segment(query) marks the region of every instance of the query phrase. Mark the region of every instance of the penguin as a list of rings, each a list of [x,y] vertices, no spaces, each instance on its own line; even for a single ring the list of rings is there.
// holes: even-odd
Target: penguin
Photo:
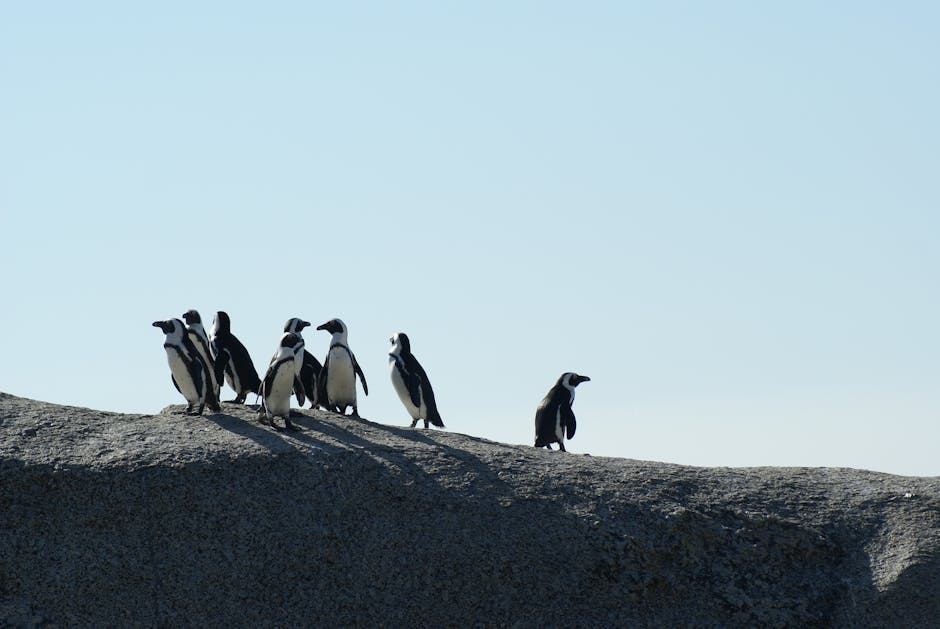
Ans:
[[[344,414],[347,407],[352,405],[352,416],[359,417],[356,399],[356,387],[355,378],[358,373],[365,394],[369,395],[366,379],[347,342],[347,328],[341,320],[335,318],[317,327],[317,330],[326,330],[332,334],[331,344],[322,368],[318,382],[320,387],[320,403],[330,410]]]
[[[427,375],[425,371],[410,350],[410,341],[406,333],[400,332],[393,335],[390,339],[392,347],[389,353],[390,374],[393,385],[401,401],[413,419],[411,427],[415,427],[419,419],[424,419],[424,429],[429,428],[429,422],[438,427],[445,427],[438,411],[433,391]]]
[[[221,385],[223,373],[225,380],[234,390],[237,397],[232,401],[243,405],[249,392],[259,394],[261,382],[253,363],[245,347],[230,331],[230,317],[223,311],[218,311],[214,317],[212,330],[210,338],[210,346],[216,362],[215,367],[215,375]]]
[[[589,377],[566,371],[558,380],[541,402],[536,412],[535,421],[536,438],[535,443],[536,448],[545,447],[551,450],[550,443],[557,442],[561,451],[565,451],[564,442],[566,430],[568,439],[573,438],[576,428],[576,419],[571,407],[575,398],[575,388],[582,382],[590,381]]]
[[[171,373],[171,380],[178,391],[183,395],[187,402],[186,415],[201,415],[206,404],[208,391],[208,368],[190,339],[182,322],[178,318],[153,322],[152,326],[160,328],[165,334],[164,346]]]
[[[295,349],[301,341],[296,333],[288,332],[282,335],[278,348],[267,370],[261,386],[261,407],[259,411],[259,420],[263,423],[269,420],[273,427],[278,428],[274,423],[274,417],[281,417],[285,423],[285,429],[294,430],[294,426],[290,420],[290,399],[297,378],[295,364],[298,360]]]
[[[298,379],[294,384],[294,391],[298,404],[302,407],[306,400],[310,400],[310,408],[315,408],[319,402],[317,381],[323,365],[310,352],[306,351],[301,333],[303,328],[311,325],[310,323],[297,318],[290,318],[284,326],[284,332],[291,332],[297,335],[299,339],[298,360],[294,367],[299,367]]]
[[[206,343],[208,346],[209,340],[208,335],[201,321],[201,318],[198,312],[194,309],[189,309],[182,316],[188,330],[192,331],[199,335]]]
[[[187,334],[203,360],[207,368],[207,372],[210,384],[206,403],[209,409],[215,412],[221,411],[219,403],[221,387],[215,374],[215,364],[210,349],[208,337],[202,324],[200,316],[196,310],[190,309],[182,315],[186,324]]]

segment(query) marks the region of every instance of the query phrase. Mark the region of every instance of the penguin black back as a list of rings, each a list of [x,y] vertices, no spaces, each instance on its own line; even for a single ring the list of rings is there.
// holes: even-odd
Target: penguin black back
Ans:
[[[229,316],[223,311],[217,311],[213,325],[212,340],[216,361],[215,369],[217,376],[220,380],[224,373],[225,381],[236,391],[236,397],[233,401],[237,403],[244,403],[249,392],[259,394],[261,385],[261,381],[246,348],[231,332],[230,328],[231,324]]]

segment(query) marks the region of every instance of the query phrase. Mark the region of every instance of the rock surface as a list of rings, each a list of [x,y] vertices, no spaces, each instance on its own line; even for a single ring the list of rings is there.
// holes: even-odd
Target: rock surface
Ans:
[[[252,409],[225,403],[224,413],[191,419],[172,406],[157,415],[126,415],[56,405],[0,394],[0,626],[399,626],[940,627],[940,478],[910,478],[850,469],[810,468],[700,468],[536,450],[448,432],[395,427],[305,410],[297,432],[279,432],[257,423]]]

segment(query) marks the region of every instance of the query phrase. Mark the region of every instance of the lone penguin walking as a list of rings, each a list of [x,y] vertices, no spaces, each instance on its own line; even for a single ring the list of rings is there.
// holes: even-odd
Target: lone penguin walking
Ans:
[[[394,387],[401,401],[413,419],[411,426],[413,429],[420,419],[424,419],[424,428],[428,428],[430,424],[443,428],[444,424],[437,408],[434,393],[425,370],[411,352],[409,338],[405,333],[399,332],[389,339],[392,344],[389,354],[390,375]]]
[[[558,443],[560,451],[566,451],[563,443],[567,432],[567,439],[573,438],[576,428],[576,420],[572,408],[575,397],[575,388],[582,382],[590,381],[589,377],[566,371],[558,380],[541,402],[538,407],[535,418],[535,428],[536,432],[535,447],[539,448],[543,446],[551,450],[551,443]]]

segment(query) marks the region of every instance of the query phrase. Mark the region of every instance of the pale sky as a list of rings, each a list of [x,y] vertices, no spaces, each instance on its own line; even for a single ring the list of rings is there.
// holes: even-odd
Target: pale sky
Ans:
[[[800,2],[771,7],[742,2],[639,4],[619,2],[199,3],[5,3],[0,10],[0,263],[5,288],[0,315],[0,390],[17,395],[114,411],[150,413],[183,401],[170,382],[160,331],[149,324],[196,307],[207,321],[223,309],[262,373],[290,316],[317,324],[340,316],[371,388],[358,402],[363,417],[396,426],[411,423],[388,380],[387,353],[392,332],[405,331],[432,381],[447,429],[504,442],[532,445],[534,408],[564,370],[593,378],[579,387],[571,452],[712,466],[848,466],[908,475],[940,475],[940,78],[940,8],[934,3]],[[308,328],[305,343],[322,361],[329,335]]]

